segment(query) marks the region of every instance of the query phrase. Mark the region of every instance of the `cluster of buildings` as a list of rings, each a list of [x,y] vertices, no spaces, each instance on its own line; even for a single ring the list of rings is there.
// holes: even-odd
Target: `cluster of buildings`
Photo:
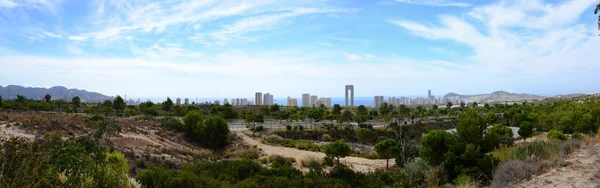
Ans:
[[[176,98],[176,103],[174,104],[178,105],[182,105],[182,99],[180,98]],[[185,98],[183,102],[183,105],[188,105],[190,104],[189,100],[190,102],[189,98]]]
[[[272,105],[274,104],[273,97],[274,96],[269,93],[265,93],[264,95],[260,92],[256,92],[255,95],[255,99],[254,104],[257,105]]]
[[[328,108],[331,107],[331,98],[317,98],[319,97],[315,95],[311,95],[307,93],[303,93],[305,94],[302,94],[302,106],[305,107],[318,106],[323,105]],[[292,98],[288,97],[288,106],[297,106],[297,100],[294,98]]]
[[[381,104],[386,103],[396,106],[401,105],[436,105],[445,104],[448,102],[453,101],[451,100],[446,98],[440,97],[436,99],[435,96],[431,94],[431,90],[428,90],[428,93],[427,98],[413,98],[415,99],[404,97],[388,97],[387,100],[388,101],[384,100],[384,96],[374,96],[374,107],[377,108],[381,106]],[[457,100],[460,102],[460,99]]]

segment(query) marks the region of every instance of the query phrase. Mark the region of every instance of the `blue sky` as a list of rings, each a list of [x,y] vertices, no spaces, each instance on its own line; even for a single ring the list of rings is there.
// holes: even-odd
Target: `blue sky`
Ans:
[[[486,93],[498,90],[548,95],[567,93],[600,93],[599,75],[600,63],[595,60],[600,48],[600,41],[593,9],[598,0],[545,1],[541,0],[479,1],[443,0],[297,0],[271,0],[231,1],[226,0],[156,1],[91,0],[87,1],[13,0],[0,0],[0,85],[14,84],[46,87],[58,85],[95,91],[110,95],[125,94],[142,97],[183,96],[216,97],[250,97],[257,91],[273,93],[276,97],[292,96],[297,97],[304,93],[335,97],[344,96],[343,85],[354,84],[357,96],[383,95],[388,96],[425,95],[429,88],[437,95],[453,92],[469,94]]]

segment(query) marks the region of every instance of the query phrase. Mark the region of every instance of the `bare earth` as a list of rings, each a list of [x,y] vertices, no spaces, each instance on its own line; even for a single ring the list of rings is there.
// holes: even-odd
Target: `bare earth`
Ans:
[[[263,151],[267,155],[280,155],[286,157],[294,157],[296,160],[296,167],[300,169],[300,161],[307,159],[311,157],[317,158],[321,159],[325,157],[325,154],[320,152],[315,152],[279,146],[273,146],[264,144],[249,137],[243,134],[237,134],[242,136],[243,140],[249,145],[255,145]],[[370,172],[376,169],[381,169],[386,167],[386,160],[380,159],[375,160],[355,157],[346,157],[341,159],[340,158],[340,162],[345,164],[351,167],[356,171],[365,172]],[[396,162],[392,159],[389,160],[389,165],[393,166]]]
[[[565,188],[569,187],[578,188],[595,188],[600,187],[600,143],[596,143],[596,144],[589,146],[583,148],[569,156],[566,160],[569,164],[568,166],[551,169],[540,175],[536,176],[529,180],[511,187],[521,188],[522,187],[549,187],[547,188],[556,187]]]

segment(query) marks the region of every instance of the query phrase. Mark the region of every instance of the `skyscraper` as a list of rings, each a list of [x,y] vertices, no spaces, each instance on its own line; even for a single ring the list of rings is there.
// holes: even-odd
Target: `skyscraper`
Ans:
[[[227,98],[224,98],[223,103],[223,105],[228,104],[229,104],[229,103]]]
[[[375,108],[379,108],[384,101],[383,96],[374,96],[374,106]]]
[[[262,97],[262,93],[260,92],[256,92],[255,95],[255,105],[262,105],[262,99],[263,101]]]
[[[181,98],[177,98],[176,101],[176,105],[181,105]]]
[[[291,106],[297,106],[297,99],[293,98],[292,98],[288,96],[287,99],[287,106],[293,107]]]
[[[272,95],[269,93],[265,93],[263,99],[263,105],[272,105],[273,103],[273,95]]]
[[[316,95],[312,95],[311,97],[310,95],[310,105],[313,106],[317,106],[317,102],[318,98]]]
[[[346,85],[345,88],[345,106],[348,106],[349,102],[348,94],[348,90],[350,90],[350,106],[354,106],[354,89],[353,85]]]
[[[302,94],[302,106],[305,107],[309,107],[310,105],[310,94],[306,93]]]
[[[331,108],[331,98],[322,98],[320,99],[322,104],[324,104],[327,108]]]
[[[184,104],[187,105],[189,105],[189,99],[187,98],[184,99]]]

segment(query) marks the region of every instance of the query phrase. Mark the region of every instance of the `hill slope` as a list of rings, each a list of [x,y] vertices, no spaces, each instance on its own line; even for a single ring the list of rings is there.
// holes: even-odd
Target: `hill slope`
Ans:
[[[496,91],[489,94],[466,95],[462,95],[455,93],[448,93],[443,97],[450,100],[466,100],[469,102],[479,102],[477,103],[485,102],[489,102],[510,101],[533,100],[540,100],[546,98],[538,95],[529,94],[521,93],[523,94],[511,93],[504,91]]]
[[[85,90],[73,89],[68,89],[62,86],[55,86],[50,88],[32,87],[26,87],[15,85],[9,85],[5,87],[0,86],[0,95],[4,98],[14,98],[18,95],[22,95],[27,98],[36,99],[42,99],[46,94],[50,94],[53,100],[61,99],[70,100],[73,96],[78,96],[84,101],[91,102],[95,102],[112,99],[112,97],[108,96],[95,92],[89,92]]]

